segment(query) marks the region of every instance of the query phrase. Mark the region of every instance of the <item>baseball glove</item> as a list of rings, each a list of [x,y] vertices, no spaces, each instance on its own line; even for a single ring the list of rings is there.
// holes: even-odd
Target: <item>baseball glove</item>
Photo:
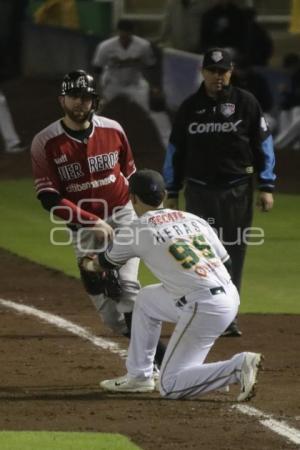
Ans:
[[[100,272],[101,270],[97,260],[98,259],[91,255],[87,255],[83,257],[82,257],[79,262],[79,268],[82,270],[89,272]]]
[[[84,256],[80,261],[79,266],[82,280],[87,290],[90,294],[97,295],[102,293],[106,296],[116,301],[119,301],[122,293],[122,289],[120,281],[119,272],[115,269],[108,270],[104,271],[99,271],[100,267],[97,263],[97,259],[96,259],[91,256]]]
[[[102,279],[104,283],[105,289],[105,295],[116,301],[119,301],[122,294],[122,289],[120,281],[119,273],[116,269],[112,269],[104,272],[102,272]]]

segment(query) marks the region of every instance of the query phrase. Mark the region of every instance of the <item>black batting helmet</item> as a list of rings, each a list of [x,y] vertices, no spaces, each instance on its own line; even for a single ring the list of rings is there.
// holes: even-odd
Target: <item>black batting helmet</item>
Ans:
[[[89,74],[83,70],[77,70],[69,73],[64,76],[61,86],[60,95],[64,96],[67,95],[82,95],[91,96],[93,99],[92,107],[90,117],[91,118],[94,112],[97,111],[99,102],[99,96],[96,90],[96,84],[93,76]]]
[[[96,91],[96,85],[93,76],[89,74],[83,70],[77,70],[69,73],[65,75],[62,82],[61,87],[60,95],[64,96],[65,95],[79,94],[88,95],[94,96],[98,98],[98,95]]]

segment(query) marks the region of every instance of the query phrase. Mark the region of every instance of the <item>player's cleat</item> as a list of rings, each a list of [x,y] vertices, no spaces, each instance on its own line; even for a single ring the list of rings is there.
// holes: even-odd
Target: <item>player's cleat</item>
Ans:
[[[155,391],[159,392],[160,390],[160,371],[157,366],[158,365],[154,364],[153,369],[152,379],[153,379],[155,386]]]
[[[239,329],[236,323],[231,323],[228,327],[223,333],[222,336],[225,337],[238,337],[242,336],[242,332]]]
[[[247,352],[241,368],[241,377],[240,381],[241,385],[241,389],[240,393],[237,398],[238,402],[249,400],[255,395],[255,388],[258,372],[262,366],[262,362],[263,358],[262,354],[258,353]]]
[[[153,372],[152,377],[155,383],[157,383],[159,381],[160,371],[157,365],[154,362],[153,367]]]
[[[220,388],[217,389],[217,392],[224,394],[226,394],[230,392],[230,388],[229,385],[225,385],[227,386],[224,386]]]
[[[17,154],[22,152],[28,149],[28,145],[24,145],[24,144],[20,142],[20,143],[6,149],[5,152],[9,154]]]
[[[127,375],[124,376],[100,382],[100,387],[106,391],[115,392],[134,392],[138,393],[147,392],[153,392],[155,389],[155,381],[152,379],[154,378],[144,379],[131,378]]]

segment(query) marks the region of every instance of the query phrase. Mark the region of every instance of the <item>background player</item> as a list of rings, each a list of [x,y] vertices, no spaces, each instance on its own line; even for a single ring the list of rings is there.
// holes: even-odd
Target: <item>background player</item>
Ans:
[[[175,322],[176,326],[167,348],[161,369],[160,380],[160,391],[162,396],[172,399],[195,397],[240,381],[241,387],[238,402],[253,397],[257,374],[262,356],[258,353],[242,352],[225,361],[210,363],[204,363],[205,358],[216,340],[226,328],[236,315],[239,304],[239,296],[226,268],[230,266],[230,257],[213,230],[206,221],[189,213],[163,208],[162,202],[166,193],[162,176],[157,172],[150,170],[143,170],[134,174],[130,179],[130,197],[138,218],[126,229],[120,230],[108,249],[91,260],[84,258],[83,263],[87,270],[101,270],[122,265],[132,257],[140,257],[161,283],[145,287],[139,292],[133,314],[132,333],[127,362],[127,375],[116,379],[106,380],[100,383],[101,387],[109,391],[130,392],[146,392],[154,389],[154,382],[152,378],[153,360],[156,345],[160,335],[162,321]]]
[[[48,210],[55,208],[54,213],[61,218],[69,221],[76,256],[78,260],[91,251],[101,248],[103,238],[112,236],[114,228],[130,222],[135,215],[129,197],[127,180],[136,170],[130,146],[123,130],[117,122],[94,114],[98,101],[93,77],[82,70],[77,70],[66,75],[62,82],[59,101],[64,113],[64,117],[51,124],[34,137],[31,150],[33,170],[37,195],[44,208]],[[91,274],[81,269],[81,278],[85,288],[105,324],[120,334],[130,335],[131,315],[136,295],[139,289],[138,274],[139,259],[131,257],[119,271],[120,287],[116,280],[108,286],[99,274]]]
[[[0,133],[3,140],[4,146],[4,151],[9,154],[13,154],[22,152],[28,148],[28,146],[24,146],[21,142],[21,140],[15,128],[14,122],[11,115],[6,98],[3,92],[0,89]]]
[[[139,105],[147,114],[152,121],[158,132],[160,139],[162,145],[166,148],[171,130],[171,125],[169,117],[165,111],[163,98],[159,85],[159,80],[150,90],[150,86],[144,75],[145,69],[152,70],[157,62],[152,49],[150,42],[134,34],[134,25],[132,21],[123,19],[118,22],[117,28],[118,35],[101,42],[97,47],[93,59],[92,64],[96,73],[100,74],[99,85],[104,102],[108,102],[118,96],[124,96],[131,101]],[[150,108],[150,92],[152,99],[152,108]]]

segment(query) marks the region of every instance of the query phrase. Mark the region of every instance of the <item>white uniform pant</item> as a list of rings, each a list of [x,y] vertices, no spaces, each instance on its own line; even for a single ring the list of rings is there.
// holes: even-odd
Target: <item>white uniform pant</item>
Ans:
[[[158,132],[159,137],[162,146],[166,149],[168,144],[169,138],[171,131],[171,122],[168,114],[164,111],[157,112],[150,109],[149,98],[149,84],[145,79],[141,79],[139,83],[126,86],[123,86],[119,84],[109,83],[103,86],[103,96],[106,101],[110,101],[120,95],[125,96],[132,101],[140,106],[150,117],[154,125]]]
[[[128,332],[123,313],[128,312],[132,312],[136,296],[140,288],[138,278],[139,258],[132,258],[124,265],[119,270],[120,282],[122,289],[122,293],[119,303],[102,294],[89,296],[105,324],[115,331],[120,334],[124,334]],[[82,228],[73,233],[73,244],[75,253],[78,260],[85,255],[101,251],[103,252],[102,245],[95,237],[93,231],[88,228]],[[112,216],[107,219],[107,222],[114,228],[130,223],[135,214],[132,207],[131,201]]]
[[[16,131],[9,109],[6,98],[1,90],[0,92],[0,131],[4,141],[5,146],[5,150],[9,151],[9,149],[19,144],[20,143],[20,139]]]
[[[109,83],[104,84],[102,88],[102,92],[103,96],[106,101],[110,101],[114,99],[114,98],[118,96],[123,95],[127,97],[132,101],[136,103],[140,106],[146,111],[149,111],[149,84],[145,79],[141,79],[138,83],[124,86],[119,84],[113,83]]]
[[[153,368],[153,360],[157,343],[160,336],[162,321],[175,322],[176,326],[168,345],[162,364],[160,375],[160,392],[162,396],[173,399],[198,396],[227,385],[239,382],[241,369],[245,353],[236,354],[229,360],[210,363],[204,363],[206,357],[214,343],[236,316],[239,304],[239,296],[234,285],[230,282],[225,288],[225,293],[214,295],[207,289],[205,293],[188,295],[186,304],[182,307],[176,306],[176,300],[161,284],[145,287],[139,292],[136,302],[133,316],[131,338],[126,365],[129,376],[135,378],[146,378],[151,377]]]

